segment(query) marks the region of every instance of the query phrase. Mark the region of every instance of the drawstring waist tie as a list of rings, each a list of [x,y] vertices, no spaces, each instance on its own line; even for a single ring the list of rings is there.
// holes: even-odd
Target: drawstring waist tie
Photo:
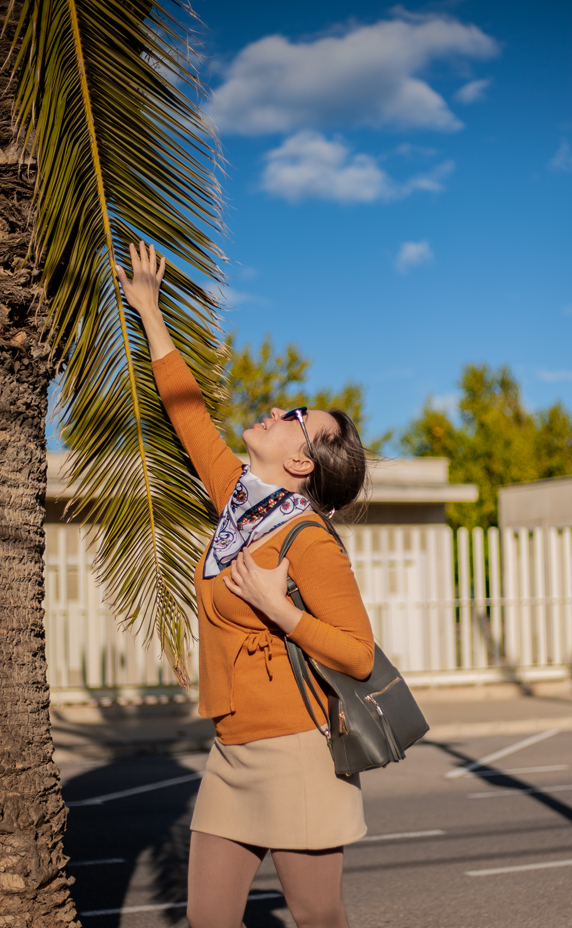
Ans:
[[[258,632],[253,632],[245,639],[245,644],[249,654],[253,655],[257,650],[261,650],[264,655],[266,668],[270,681],[273,678],[271,666],[272,654],[272,637],[268,629]]]

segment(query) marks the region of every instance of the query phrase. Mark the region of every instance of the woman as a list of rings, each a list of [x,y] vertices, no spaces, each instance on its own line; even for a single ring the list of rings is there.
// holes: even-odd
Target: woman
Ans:
[[[200,714],[214,719],[217,737],[210,753],[191,824],[187,915],[192,928],[240,928],[251,883],[267,851],[271,851],[288,906],[299,928],[349,928],[341,894],[343,845],[362,838],[366,831],[358,776],[337,778],[325,738],[312,722],[295,683],[283,640],[287,636],[325,665],[363,679],[372,671],[374,650],[372,629],[347,558],[341,549],[330,520],[334,512],[354,502],[367,474],[365,454],[353,422],[338,411],[272,409],[270,416],[243,432],[250,463],[246,468],[221,438],[209,417],[197,383],[173,343],[159,309],[158,296],[166,262],[140,242],[139,251],[131,244],[132,281],[120,267],[117,272],[128,302],[140,314],[148,338],[154,375],[164,406],[220,517],[215,533],[195,572],[199,622]],[[277,561],[284,537],[298,521],[310,518],[327,528],[308,527],[299,533],[281,564]],[[286,594],[287,573],[297,583],[309,612],[299,611]],[[315,715],[326,722],[317,702],[311,697]]]

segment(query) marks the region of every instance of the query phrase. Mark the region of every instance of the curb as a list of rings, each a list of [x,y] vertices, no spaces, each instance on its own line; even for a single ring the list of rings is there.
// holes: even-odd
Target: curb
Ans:
[[[572,717],[561,716],[550,718],[524,719],[509,721],[503,721],[439,724],[431,727],[427,737],[423,740],[430,741],[444,741],[461,738],[474,738],[498,735],[512,735],[529,734],[554,729],[561,731],[572,731]]]

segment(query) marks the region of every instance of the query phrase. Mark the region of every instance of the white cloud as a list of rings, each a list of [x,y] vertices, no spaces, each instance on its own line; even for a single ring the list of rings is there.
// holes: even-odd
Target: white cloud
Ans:
[[[429,243],[425,240],[417,242],[412,241],[403,243],[396,258],[395,267],[401,273],[405,273],[412,267],[422,264],[433,262],[434,256]]]
[[[428,157],[435,157],[438,153],[436,149],[417,145],[407,142],[405,142],[400,144],[395,148],[394,153],[412,160],[417,159],[421,160]]]
[[[469,104],[483,99],[486,91],[491,83],[491,79],[483,79],[479,80],[473,80],[467,83],[457,90],[453,97],[463,104]]]
[[[265,298],[255,293],[242,291],[228,284],[220,285],[211,281],[207,281],[202,284],[205,290],[211,293],[223,308],[230,309],[247,304],[254,305],[267,306],[268,302]]]
[[[539,379],[548,382],[556,382],[572,380],[572,371],[568,370],[558,370],[552,371],[546,370],[542,370],[538,372]]]
[[[267,36],[244,47],[224,70],[224,81],[216,91],[210,113],[221,132],[248,135],[292,132],[298,129],[334,126],[366,126],[376,128],[386,125],[456,132],[462,126],[441,95],[430,86],[425,76],[432,63],[447,61],[456,63],[461,59],[488,59],[499,53],[498,43],[479,28],[442,15],[412,16],[398,9],[394,19],[379,21],[371,25],[349,28],[343,33],[319,37],[309,41],[294,42],[279,34]]]
[[[556,153],[549,163],[549,167],[567,172],[572,172],[572,150],[567,141],[563,139]]]
[[[376,201],[388,201],[405,198],[418,190],[437,192],[444,190],[443,181],[454,169],[453,161],[446,161],[425,172],[417,174],[402,182],[394,179],[384,170],[370,154],[354,153],[342,139],[329,140],[319,132],[305,130],[290,136],[277,148],[265,154],[266,165],[262,175],[261,187],[268,193],[294,202],[312,197],[346,203],[368,203]]]
[[[455,414],[458,409],[458,405],[460,397],[458,393],[451,392],[451,393],[440,394],[431,396],[431,407],[436,410],[450,415]]]
[[[255,279],[258,275],[258,270],[254,267],[245,265],[241,265],[239,269],[240,273],[240,277],[243,279]]]

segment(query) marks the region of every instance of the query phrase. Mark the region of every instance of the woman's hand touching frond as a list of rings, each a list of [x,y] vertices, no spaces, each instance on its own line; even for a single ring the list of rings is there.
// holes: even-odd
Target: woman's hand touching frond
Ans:
[[[164,256],[160,258],[158,267],[155,246],[151,243],[148,254],[145,242],[140,241],[138,251],[134,244],[130,242],[129,249],[133,273],[130,281],[125,271],[120,265],[116,265],[117,275],[129,305],[137,311],[144,321],[151,311],[159,309],[159,295],[161,283],[165,272],[166,260]]]

